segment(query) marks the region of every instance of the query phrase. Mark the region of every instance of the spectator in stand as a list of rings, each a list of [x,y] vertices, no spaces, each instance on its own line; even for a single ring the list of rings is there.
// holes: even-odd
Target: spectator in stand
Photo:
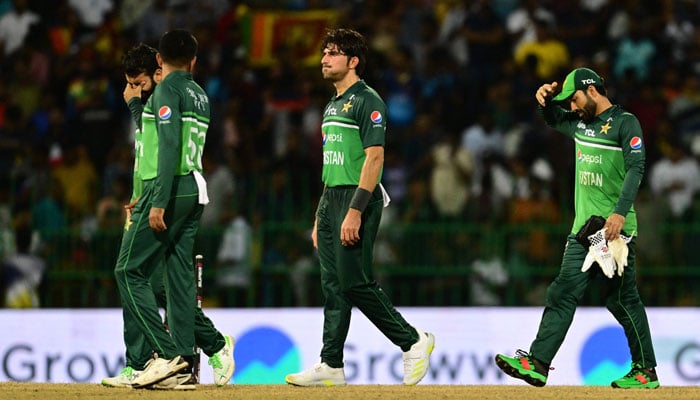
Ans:
[[[538,19],[544,21],[552,26],[556,25],[555,15],[548,9],[540,4],[540,0],[522,0],[519,6],[508,14],[506,18],[506,28],[513,44],[512,52],[516,53],[522,44],[536,40],[536,22]]]
[[[554,177],[554,172],[548,162],[540,158],[529,165],[523,160],[519,160],[525,168],[529,167],[526,183],[529,192],[519,196],[514,196],[510,202],[508,213],[508,221],[513,224],[526,226],[528,230],[516,232],[513,242],[517,254],[523,257],[525,262],[537,267],[555,264],[558,249],[554,248],[550,245],[555,239],[551,235],[548,226],[559,223],[561,218],[559,208],[552,195],[550,187]]]
[[[235,182],[234,175],[230,168],[223,159],[218,148],[206,146],[202,159],[203,166],[203,174],[207,183],[207,190],[210,202],[204,209],[200,223],[201,227],[205,229],[210,228],[218,228],[224,226],[226,221],[232,217],[226,214],[234,197]]]
[[[474,157],[469,149],[460,145],[460,136],[458,132],[446,132],[440,141],[433,146],[429,153],[430,171],[430,192],[433,203],[442,218],[454,221],[462,220],[465,216],[466,209],[470,196],[471,181],[474,169]]]
[[[657,51],[656,45],[650,36],[650,32],[647,31],[640,21],[631,19],[628,34],[621,38],[614,55],[613,70],[616,77],[620,78],[630,71],[635,81],[639,82],[647,80],[650,76]]]
[[[9,11],[0,17],[0,46],[5,57],[9,56],[21,47],[24,43],[25,39],[29,32],[32,25],[40,23],[41,20],[39,15],[29,9],[29,0],[13,0],[13,8]]]
[[[97,29],[102,26],[106,19],[106,15],[114,10],[115,6],[115,0],[68,0],[69,5],[76,11],[83,25],[91,29]]]
[[[172,12],[169,8],[168,4],[169,0],[155,0],[150,2],[150,6],[135,24],[136,36],[136,41],[154,44],[162,34],[162,33],[169,30],[171,26]]]
[[[523,40],[514,53],[514,59],[516,64],[520,66],[524,64],[530,57],[534,57],[536,68],[537,77],[541,80],[551,80],[557,77],[569,66],[570,60],[569,52],[565,45],[555,34],[555,28],[549,21],[539,18],[535,18],[534,22],[535,30],[535,38],[532,40]]]
[[[680,143],[671,141],[663,157],[651,166],[649,181],[652,192],[658,201],[657,205],[667,208],[668,216],[667,222],[674,223],[684,223],[692,219],[691,212],[694,198],[700,190],[700,167],[696,159],[689,154],[685,146]],[[689,252],[684,249],[685,240],[683,231],[673,231],[666,240],[669,248],[670,264],[675,265],[686,265],[685,254]]]
[[[64,196],[63,202],[66,208],[68,218],[71,224],[77,223],[81,222],[84,218],[92,216],[95,204],[96,204],[95,193],[97,193],[98,180],[96,170],[89,157],[85,146],[79,143],[70,143],[65,146],[63,150],[63,162],[53,170],[53,178],[61,185]]]
[[[469,61],[466,72],[470,90],[465,90],[464,95],[467,99],[466,112],[468,117],[474,116],[483,105],[483,100],[487,91],[492,85],[496,83],[501,72],[504,62],[509,59],[511,52],[510,43],[505,26],[493,10],[491,0],[476,0],[470,6],[463,28],[463,34],[467,42],[469,54]]]
[[[471,192],[478,196],[482,192],[481,184],[485,173],[484,158],[491,154],[502,154],[503,150],[505,146],[503,133],[495,126],[493,117],[489,112],[484,112],[479,114],[476,121],[462,132],[460,140],[460,144],[462,148],[470,153],[473,159]]]

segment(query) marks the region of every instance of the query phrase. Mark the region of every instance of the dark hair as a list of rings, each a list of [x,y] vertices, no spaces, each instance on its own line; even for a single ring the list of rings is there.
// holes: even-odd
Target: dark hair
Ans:
[[[358,59],[358,64],[356,68],[356,71],[358,75],[362,74],[365,68],[367,60],[368,47],[364,38],[359,32],[349,29],[338,28],[340,29],[331,29],[327,30],[326,35],[323,40],[321,47],[321,51],[325,50],[331,43],[337,46],[338,50],[346,54],[348,58],[357,57]]]
[[[143,43],[141,43],[127,51],[123,58],[122,62],[126,76],[135,77],[143,73],[151,77],[154,75],[159,66],[156,58],[157,50],[154,48]]]
[[[181,29],[175,29],[164,34],[159,41],[159,52],[163,61],[171,65],[179,67],[187,66],[196,56],[198,48],[198,43],[195,37],[189,31]]]

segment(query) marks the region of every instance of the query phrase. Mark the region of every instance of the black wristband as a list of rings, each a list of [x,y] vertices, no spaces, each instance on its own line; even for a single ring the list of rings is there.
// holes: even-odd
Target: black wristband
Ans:
[[[365,189],[358,187],[355,192],[350,202],[349,208],[355,209],[363,213],[371,198],[372,194],[371,192]]]

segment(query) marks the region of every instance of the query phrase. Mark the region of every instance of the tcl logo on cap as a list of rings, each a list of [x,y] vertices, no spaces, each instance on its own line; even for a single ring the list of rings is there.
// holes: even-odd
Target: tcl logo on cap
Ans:
[[[166,120],[170,118],[172,114],[172,110],[166,105],[161,107],[158,111],[159,118],[162,120]]]
[[[640,149],[642,146],[642,140],[640,137],[634,136],[630,141],[630,147],[635,150]]]

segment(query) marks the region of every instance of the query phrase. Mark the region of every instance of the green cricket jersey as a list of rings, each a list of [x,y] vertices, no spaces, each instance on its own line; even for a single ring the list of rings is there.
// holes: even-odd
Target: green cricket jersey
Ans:
[[[571,233],[577,232],[590,215],[599,215],[606,218],[614,212],[626,217],[623,229],[627,234],[637,234],[637,219],[633,204],[644,173],[645,163],[645,149],[643,145],[643,134],[639,122],[635,116],[618,106],[614,105],[596,117],[591,123],[587,124],[581,120],[576,112],[567,111],[555,104],[550,103],[545,107],[538,106],[545,120],[548,125],[574,139],[575,143],[575,218]]]
[[[203,150],[210,118],[210,102],[205,92],[193,79],[190,72],[174,71],[169,74],[156,88],[152,96],[148,100],[142,114],[141,142],[137,145],[136,164],[140,178],[145,181],[155,180],[153,207],[165,208],[170,198],[173,177],[188,174],[194,170],[202,172],[201,157]]]
[[[369,87],[364,81],[360,80],[339,96],[334,96],[325,108],[322,123],[323,159],[322,180],[327,187],[331,187],[343,185],[358,185],[362,168],[366,157],[364,151],[366,147],[378,145],[385,146],[386,120],[386,105],[375,90]],[[377,184],[382,179],[380,172]]]

